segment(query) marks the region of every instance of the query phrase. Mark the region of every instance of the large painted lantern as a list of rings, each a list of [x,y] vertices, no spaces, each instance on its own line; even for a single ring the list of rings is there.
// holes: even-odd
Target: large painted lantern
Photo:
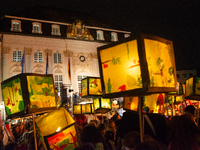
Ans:
[[[77,148],[79,146],[78,135],[75,125],[75,122],[71,116],[66,110],[66,109],[62,107],[58,110],[55,110],[47,114],[48,115],[45,114],[35,119],[36,124],[36,128],[39,133],[41,141],[48,150],[65,150],[63,149],[69,150]]]
[[[102,96],[102,92],[101,81],[99,77],[87,77],[83,79],[82,78],[81,85],[82,89],[81,87],[82,95],[81,95],[84,99],[84,97],[91,98],[96,97],[100,97]]]
[[[200,77],[192,77],[186,80],[186,89],[185,98],[188,99],[196,100],[200,100]]]
[[[29,114],[31,113],[57,109],[54,84],[53,75],[44,75],[38,74],[24,73],[12,77],[6,80],[1,83],[3,99],[5,103],[5,108],[7,116],[7,118],[10,118],[24,116],[24,114]]]
[[[111,99],[107,98],[94,98],[93,101],[94,105],[94,109],[95,113],[105,113],[111,110],[112,110],[112,106]]]
[[[153,36],[145,35],[142,34],[136,37],[132,37],[125,39],[125,41],[113,43],[109,45],[98,47],[98,55],[100,70],[100,74],[101,78],[102,86],[103,97],[109,97],[111,98],[128,96],[139,96],[148,95],[154,93],[159,93],[172,92],[176,91],[176,76],[175,61],[172,41]]]

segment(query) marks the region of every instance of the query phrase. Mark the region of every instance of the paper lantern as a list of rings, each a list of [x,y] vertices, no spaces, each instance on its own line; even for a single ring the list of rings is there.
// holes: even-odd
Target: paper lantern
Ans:
[[[93,103],[89,103],[82,106],[83,107],[85,108],[85,110],[84,114],[93,114],[94,112],[94,108]]]
[[[6,113],[8,118],[23,116],[26,114],[43,111],[57,109],[54,84],[53,75],[45,75],[28,73],[24,73],[12,77],[6,80],[1,83],[3,99],[5,103],[5,107]]]
[[[111,99],[107,98],[94,98],[93,101],[94,105],[94,109],[95,113],[105,113],[111,110],[112,110],[112,106]]]
[[[80,95],[84,98],[85,97],[89,98],[96,97],[100,97],[102,96],[102,92],[101,81],[99,77],[87,77],[83,79],[82,78],[81,84],[82,90],[81,88],[82,94]]]
[[[200,100],[200,77],[192,77],[186,80],[186,91],[185,98],[187,99]]]
[[[82,114],[82,105],[74,104],[73,107],[73,114],[76,115]]]
[[[39,133],[41,141],[45,145],[48,150],[55,149],[55,150],[62,149],[75,149],[79,144],[77,131],[75,126],[75,122],[69,113],[62,107],[58,110],[56,110],[51,112],[47,114],[45,114],[35,119],[36,123],[36,128]]]
[[[142,96],[157,93],[172,92],[176,91],[176,74],[174,54],[172,42],[168,40],[153,36],[145,35],[139,35],[141,36],[127,38],[125,41],[118,42],[103,46],[98,48],[98,55],[100,71],[100,75],[102,84],[103,97],[111,97],[109,98],[132,96]]]
[[[137,111],[138,107],[138,97],[124,97],[124,109],[127,110]]]

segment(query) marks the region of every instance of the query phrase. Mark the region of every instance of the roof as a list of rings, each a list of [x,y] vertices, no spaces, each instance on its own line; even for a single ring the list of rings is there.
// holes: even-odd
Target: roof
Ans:
[[[97,27],[104,28],[117,29],[117,28],[100,20],[101,19],[96,18],[89,14],[81,12],[69,11],[70,10],[52,8],[48,7],[40,6],[32,6],[34,7],[24,9],[24,10],[18,12],[10,15],[14,16],[28,18],[35,19],[52,21],[57,22],[67,23],[71,24],[77,20],[82,20],[86,27],[87,26]]]

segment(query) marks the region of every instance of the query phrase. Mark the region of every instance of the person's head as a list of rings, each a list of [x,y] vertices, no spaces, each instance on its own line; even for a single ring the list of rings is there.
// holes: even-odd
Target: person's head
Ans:
[[[3,141],[4,135],[2,127],[0,125],[0,141]]]
[[[86,125],[88,126],[85,126],[82,130],[80,134],[80,138],[81,144],[93,143],[92,144],[94,145],[99,142],[102,142],[102,136],[101,134],[96,127],[91,125]]]
[[[20,129],[18,125],[14,125],[13,130],[13,132],[19,133]]]
[[[110,119],[109,118],[107,125],[107,130],[110,130],[115,131],[116,130],[115,127],[115,123]]]
[[[193,105],[189,105],[185,108],[185,112],[188,113],[192,114],[194,117],[195,113],[195,107]]]
[[[124,144],[125,150],[133,150],[134,146],[139,143],[141,142],[140,135],[140,133],[136,131],[132,131],[130,132],[124,136]]]
[[[106,132],[106,125],[103,123],[101,123],[98,127],[102,135],[104,136]]]

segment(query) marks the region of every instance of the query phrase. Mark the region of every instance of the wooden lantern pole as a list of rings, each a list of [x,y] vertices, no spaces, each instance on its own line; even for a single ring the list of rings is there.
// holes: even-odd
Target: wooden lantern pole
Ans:
[[[140,132],[141,142],[143,142],[144,130],[144,118],[143,120],[144,117],[142,112],[143,104],[143,97],[138,97],[138,104],[139,118]]]
[[[35,123],[34,112],[32,115],[33,120],[34,134],[35,148],[35,150],[39,150],[37,148],[37,141],[36,132]]]
[[[197,124],[199,127],[199,98],[198,100],[197,113]]]

